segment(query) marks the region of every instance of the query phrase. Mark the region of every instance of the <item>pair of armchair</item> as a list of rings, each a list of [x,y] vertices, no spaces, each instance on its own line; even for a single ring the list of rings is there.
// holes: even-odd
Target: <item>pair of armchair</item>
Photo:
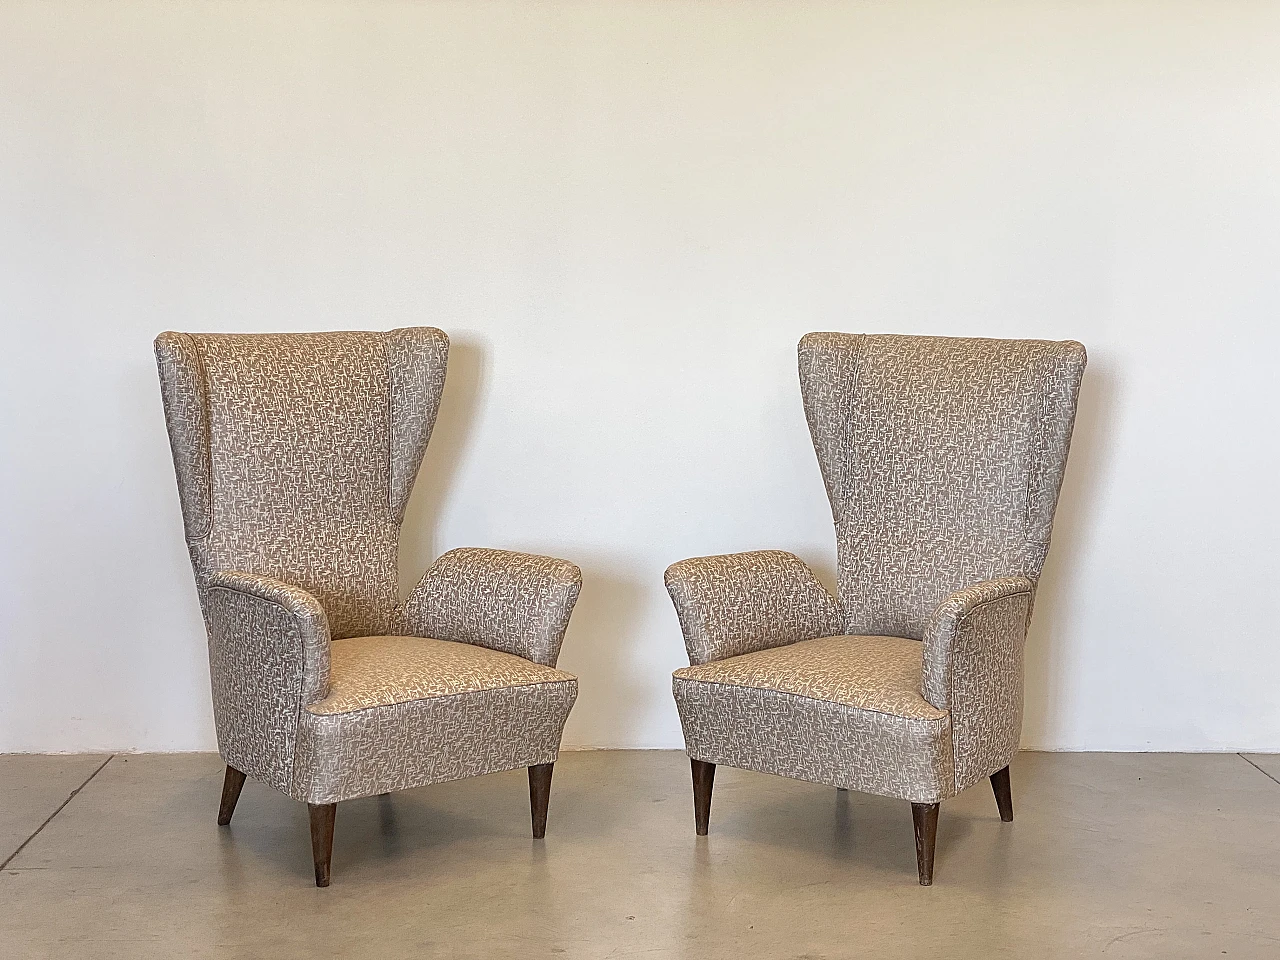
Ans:
[[[456,549],[439,557],[404,603],[397,602],[397,537],[436,415],[445,378],[449,339],[431,327],[284,336],[161,334],[155,348],[189,551],[206,626],[218,743],[226,769],[218,823],[229,824],[247,775],[309,805],[316,884],[328,886],[336,806],[344,800],[527,766],[534,835],[544,836],[552,771],[578,681],[554,666],[581,583],[579,568],[564,560],[498,550]],[[1011,819],[1007,769],[1021,731],[1021,647],[1065,461],[1084,354],[1078,344],[819,334],[801,341],[801,372],[806,408],[835,515],[840,552],[838,601],[791,554],[769,552],[683,561],[665,576],[684,631],[691,667],[676,672],[674,689],[692,765],[697,833],[706,834],[715,764],[722,763],[908,799],[914,804],[921,883],[930,882],[938,802],[990,774],[1004,818]]]

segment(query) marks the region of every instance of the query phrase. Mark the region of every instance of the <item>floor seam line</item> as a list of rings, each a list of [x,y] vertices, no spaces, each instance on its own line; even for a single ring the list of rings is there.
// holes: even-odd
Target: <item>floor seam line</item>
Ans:
[[[35,838],[48,824],[52,822],[87,785],[98,775],[113,758],[116,754],[111,754],[77,787],[66,798],[36,829],[13,853],[0,864],[0,871],[4,870]]]
[[[1238,756],[1257,770],[1269,779],[1280,785],[1280,779],[1278,779],[1266,770],[1251,760],[1249,757],[1242,753],[1237,753]]]

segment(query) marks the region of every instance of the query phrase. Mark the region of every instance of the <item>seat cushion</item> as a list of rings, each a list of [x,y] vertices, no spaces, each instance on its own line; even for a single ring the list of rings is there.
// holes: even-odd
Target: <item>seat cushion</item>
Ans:
[[[338,640],[331,643],[329,695],[307,707],[308,712],[319,715],[339,714],[373,707],[446,696],[534,684],[568,682],[574,679],[570,674],[510,654],[471,644],[407,636],[373,636]]]
[[[310,803],[327,803],[556,761],[564,725],[577,694],[577,682],[573,675],[483,647],[427,638],[380,636],[333,641],[329,695],[308,707],[299,720],[292,796]]]
[[[681,669],[674,673],[673,689],[684,727],[687,750],[692,758],[921,802],[935,802],[951,795],[954,778],[949,714],[932,706],[921,694],[922,643],[907,638],[872,636],[840,636],[809,640]]]

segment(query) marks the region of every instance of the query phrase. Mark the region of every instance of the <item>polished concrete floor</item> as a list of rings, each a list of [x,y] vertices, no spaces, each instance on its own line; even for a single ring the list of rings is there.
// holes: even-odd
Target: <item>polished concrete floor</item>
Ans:
[[[1280,756],[1023,753],[1012,767],[1017,822],[1003,825],[985,783],[942,806],[934,887],[917,886],[909,805],[726,768],[718,770],[710,837],[694,838],[687,760],[675,752],[564,753],[556,767],[546,841],[530,839],[526,777],[522,770],[340,805],[330,889],[313,887],[305,807],[250,781],[229,829],[214,825],[223,767],[213,755],[0,757],[0,881],[0,958],[22,958],[637,957],[758,958],[1273,958],[1280,957]]]

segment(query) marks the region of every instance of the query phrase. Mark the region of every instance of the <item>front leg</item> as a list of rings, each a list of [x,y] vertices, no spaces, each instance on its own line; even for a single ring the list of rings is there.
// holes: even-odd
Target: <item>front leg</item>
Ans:
[[[336,813],[336,803],[328,804],[308,804],[316,887],[329,887],[334,826]]]
[[[912,803],[912,809],[916,846],[919,882],[923,886],[931,885],[933,880],[934,861],[937,827],[940,803]]]
[[[529,766],[528,771],[533,838],[542,840],[545,836],[550,790],[554,764],[548,763]]]

